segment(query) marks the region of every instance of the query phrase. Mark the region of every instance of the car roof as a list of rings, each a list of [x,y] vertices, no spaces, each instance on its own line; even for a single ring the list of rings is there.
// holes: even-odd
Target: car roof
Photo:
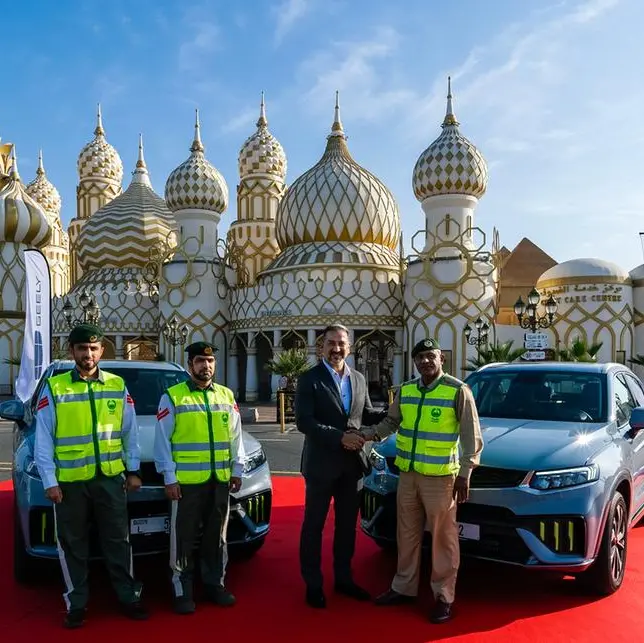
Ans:
[[[171,362],[167,362],[143,360],[100,360],[100,368],[106,371],[113,369],[159,370],[174,371],[184,371],[185,369],[178,364]],[[73,360],[54,360],[51,365],[55,369],[71,370],[74,366]]]
[[[541,361],[537,362],[525,362],[495,363],[486,365],[480,368],[477,372],[494,370],[511,371],[523,370],[530,371],[548,370],[550,372],[568,372],[607,373],[615,369],[624,370],[629,370],[627,366],[618,363],[576,362]]]

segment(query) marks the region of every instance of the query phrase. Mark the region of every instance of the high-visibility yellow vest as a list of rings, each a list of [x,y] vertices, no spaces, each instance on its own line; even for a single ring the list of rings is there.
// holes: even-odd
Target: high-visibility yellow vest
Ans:
[[[182,484],[196,484],[208,481],[214,472],[217,480],[225,483],[231,479],[231,430],[230,425],[235,404],[233,392],[227,388],[214,383],[212,389],[204,390],[191,390],[187,382],[183,382],[169,388],[167,392],[174,406],[175,422],[174,430],[170,439],[177,480]]]
[[[403,385],[400,390],[400,407],[402,419],[396,441],[396,458],[395,463],[401,471],[407,472],[413,470],[426,476],[442,476],[455,474],[460,469],[458,458],[459,424],[456,414],[456,404],[460,388],[464,385],[461,381],[445,374],[433,389],[427,390],[419,386],[420,380],[416,380]]]
[[[54,443],[54,457],[57,469],[56,475],[59,482],[78,482],[93,479],[97,474],[97,462],[100,466],[100,472],[109,477],[122,473],[125,469],[121,436],[124,408],[125,384],[121,377],[102,371],[103,383],[96,380],[73,380],[71,371],[48,379],[56,415],[56,427]]]

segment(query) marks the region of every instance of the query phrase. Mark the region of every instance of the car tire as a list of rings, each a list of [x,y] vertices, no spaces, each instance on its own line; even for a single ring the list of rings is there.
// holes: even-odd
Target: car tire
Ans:
[[[597,558],[590,568],[579,577],[588,590],[595,594],[606,596],[614,593],[621,587],[625,574],[628,544],[628,509],[622,493],[616,492],[611,501]]]
[[[14,577],[15,581],[21,584],[31,584],[35,582],[38,576],[38,561],[27,553],[19,516],[17,502],[14,498],[14,510],[13,514],[14,532],[14,546],[13,559]]]

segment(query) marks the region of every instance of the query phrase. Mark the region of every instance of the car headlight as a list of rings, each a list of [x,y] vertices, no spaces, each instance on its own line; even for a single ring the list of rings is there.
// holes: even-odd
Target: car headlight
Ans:
[[[253,471],[265,463],[267,459],[264,450],[260,447],[261,448],[252,453],[247,456],[244,464],[243,473],[249,473]]]
[[[599,476],[599,469],[597,465],[590,465],[581,467],[552,471],[535,472],[530,481],[529,487],[539,490],[549,490],[566,488],[583,484],[597,480]]]
[[[369,453],[369,460],[374,470],[379,471],[384,471],[386,464],[386,459],[372,447]]]

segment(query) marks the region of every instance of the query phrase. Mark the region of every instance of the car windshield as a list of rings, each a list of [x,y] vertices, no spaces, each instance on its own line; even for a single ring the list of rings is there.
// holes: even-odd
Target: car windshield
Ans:
[[[480,417],[509,418],[532,420],[578,422],[605,422],[607,414],[606,407],[605,376],[596,373],[541,370],[484,370],[473,374],[466,380],[473,392]]]
[[[170,370],[147,368],[143,369],[110,367],[108,371],[123,378],[126,384],[127,389],[134,401],[136,415],[156,415],[160,399],[167,388],[185,380],[189,377],[186,372],[178,370]],[[66,370],[56,370],[55,375],[68,371]]]

